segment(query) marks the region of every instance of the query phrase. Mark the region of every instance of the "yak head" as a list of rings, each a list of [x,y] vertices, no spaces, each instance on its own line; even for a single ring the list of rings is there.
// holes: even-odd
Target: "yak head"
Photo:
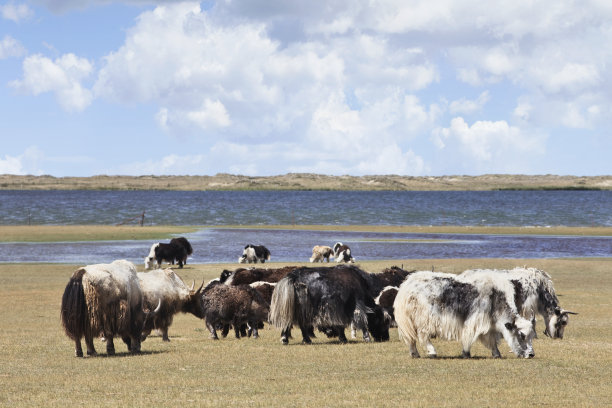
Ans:
[[[187,301],[183,304],[183,308],[182,312],[186,313],[190,313],[199,318],[202,319],[205,317],[205,313],[203,300],[202,295],[202,291],[204,284],[204,280],[198,289],[194,291],[195,281],[192,283]]]
[[[557,306],[554,310],[554,314],[548,316],[548,321],[545,322],[546,326],[544,334],[552,338],[557,338],[562,339],[564,334],[565,327],[566,327],[569,321],[569,314],[578,314],[578,313],[565,310]]]
[[[510,322],[505,322],[503,335],[515,355],[520,358],[533,358],[535,355],[532,344],[533,340],[536,336],[531,317],[529,320],[524,318],[517,314],[514,314]]]
[[[390,321],[385,316],[381,307],[377,305],[371,309],[373,310],[367,313],[367,317],[368,329],[370,333],[374,340],[378,342],[387,341],[390,339],[389,335],[389,331]]]

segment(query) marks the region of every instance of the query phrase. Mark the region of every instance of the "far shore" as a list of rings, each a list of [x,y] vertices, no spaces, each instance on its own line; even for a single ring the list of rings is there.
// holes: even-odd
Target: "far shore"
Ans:
[[[502,190],[612,190],[612,175],[591,176],[531,175],[519,175],[493,174],[476,176],[456,175],[431,177],[427,176],[416,177],[395,175],[335,176],[307,173],[290,173],[283,175],[259,177],[227,174],[217,174],[213,176],[156,176],[152,175],[134,176],[113,176],[101,175],[89,177],[65,177],[21,175],[0,175],[0,190],[158,190],[191,191],[300,190],[361,191],[479,191]]]
[[[76,225],[0,225],[0,242],[57,242],[68,241],[72,242],[85,241],[169,239],[172,237],[191,233],[203,229],[226,228],[261,229],[277,229],[327,231],[353,231],[399,233],[440,234],[444,233],[451,234],[517,235],[596,236],[612,236],[612,227],[503,227],[481,226],[393,226],[371,225],[282,225],[184,226],[152,226]]]

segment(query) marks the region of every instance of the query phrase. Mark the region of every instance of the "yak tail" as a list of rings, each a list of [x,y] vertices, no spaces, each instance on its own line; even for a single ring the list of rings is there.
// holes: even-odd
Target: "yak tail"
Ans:
[[[61,311],[61,322],[67,336],[73,340],[80,340],[85,334],[88,329],[88,317],[86,301],[82,282],[85,269],[78,269],[73,275],[68,283],[62,296]]]
[[[289,277],[285,277],[277,283],[273,292],[270,306],[269,319],[270,323],[283,330],[289,329],[292,325],[294,320],[295,300],[295,291],[293,282]]]

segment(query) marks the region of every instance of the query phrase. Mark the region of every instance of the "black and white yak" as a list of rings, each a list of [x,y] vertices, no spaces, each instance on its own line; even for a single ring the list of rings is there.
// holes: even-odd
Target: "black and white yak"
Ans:
[[[342,242],[337,242],[333,248],[333,255],[337,263],[343,262],[348,263],[354,263],[355,261],[348,246],[341,243]]]
[[[157,308],[151,312],[147,312],[143,307],[143,297],[134,263],[124,260],[118,260],[108,264],[97,264],[85,266],[74,272],[68,283],[62,296],[61,311],[61,321],[67,336],[75,342],[75,354],[78,358],[83,356],[80,339],[84,336],[87,349],[87,355],[96,355],[93,339],[99,336],[103,336],[106,342],[107,355],[115,355],[114,337],[119,335],[127,345],[130,352],[139,354],[141,347],[141,334],[148,318],[154,318],[161,307],[161,302],[157,303]]]
[[[559,304],[550,274],[535,268],[518,267],[511,270],[492,270],[482,269],[465,271],[459,277],[473,280],[484,274],[507,279],[512,283],[514,291],[514,301],[519,312],[524,318],[529,318],[537,311],[543,318],[545,326],[544,334],[549,337],[563,339],[564,331],[569,321],[569,315],[577,313],[563,309]],[[535,318],[533,321],[535,330]]]
[[[357,268],[348,266],[311,268],[303,267],[291,272],[277,284],[273,294],[270,309],[269,321],[281,330],[281,342],[288,345],[289,331],[294,323],[298,324],[302,333],[303,343],[310,344],[312,327],[325,328],[338,337],[341,343],[348,342],[344,332],[345,327],[355,320],[358,326],[364,330],[364,340],[370,341],[370,335],[377,341],[385,341],[389,339],[389,330],[381,309],[374,301],[369,292],[369,285],[362,271]]]
[[[188,255],[192,253],[192,248],[188,241],[184,238],[174,238],[168,244],[164,243],[156,243],[152,245],[149,254],[145,259],[145,269],[149,270],[155,268],[159,269],[164,261],[170,264],[174,265],[175,261],[179,264],[179,268],[183,268],[183,266],[186,262]]]
[[[244,249],[242,255],[237,262],[241,263],[256,263],[258,262],[265,263],[266,259],[268,262],[271,258],[271,254],[269,250],[265,246],[261,245],[257,245],[247,244]]]
[[[479,339],[492,353],[493,357],[500,359],[501,355],[497,346],[499,338],[503,336],[515,355],[526,358],[534,357],[532,343],[535,333],[532,323],[519,315],[512,299],[506,295],[512,291],[510,282],[502,279],[495,281],[491,277],[483,276],[471,283],[458,279],[457,275],[425,271],[412,273],[400,287],[394,303],[395,319],[397,323],[399,336],[409,347],[412,357],[421,357],[416,346],[418,342],[425,344],[429,357],[436,357],[437,353],[431,341],[432,338],[461,341],[462,347],[462,357],[469,358],[472,344]]]

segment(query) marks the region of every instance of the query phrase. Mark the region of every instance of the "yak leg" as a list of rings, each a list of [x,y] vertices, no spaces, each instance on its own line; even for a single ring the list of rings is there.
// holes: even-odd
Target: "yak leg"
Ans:
[[[301,331],[303,339],[302,343],[303,342],[305,344],[311,344],[312,342],[309,335],[309,329],[312,329],[312,327],[306,326],[308,327],[300,326]]]
[[[110,357],[110,355],[115,355],[115,349],[112,335],[110,336],[105,335],[106,341],[106,347],[107,353]]]
[[[483,335],[482,334],[479,338],[479,339],[484,346],[491,350],[492,356],[494,358],[500,358],[502,357],[497,345],[498,341],[497,334],[494,334],[488,333]]]
[[[230,326],[229,324],[224,324],[222,327],[221,331],[221,335],[224,339],[226,337],[229,332]]]
[[[166,342],[170,342],[170,340],[168,334],[168,327],[164,327],[160,329],[160,330],[162,334],[162,340]]]
[[[128,349],[128,351],[132,351],[132,341],[130,337],[125,335],[121,337],[123,341],[126,345]]]
[[[288,343],[288,339],[291,335],[290,334],[290,328],[289,328],[281,331],[281,342],[283,345],[287,345]]]
[[[431,342],[431,341],[428,337],[425,342],[428,355],[428,357],[434,358],[437,357],[437,353],[435,348]]]
[[[76,340],[75,341],[75,356],[78,357],[83,357],[83,351],[81,345],[80,339]]]
[[[338,326],[335,329],[335,330],[338,334],[338,336],[340,343],[344,344],[348,343],[348,341],[345,335],[344,331],[344,327]]]
[[[241,337],[241,326],[239,323],[235,322],[233,323],[235,335],[236,339],[240,339]]]
[[[240,324],[240,333],[241,337],[247,337],[247,334],[250,338],[250,333],[248,333],[248,328],[246,324],[242,324],[241,326]]]
[[[412,358],[420,358],[420,355],[417,348],[415,340],[411,340],[409,344],[409,348],[411,355]]]
[[[132,336],[130,339],[130,344],[129,351],[134,354],[139,353],[141,352],[141,348],[140,337],[138,336]]]
[[[252,331],[252,335],[254,339],[257,339],[259,337],[258,332],[258,322],[250,322],[249,324]]]
[[[93,336],[85,334],[85,342],[87,349],[87,354],[88,356],[92,356],[97,355],[97,353],[94,346],[93,340]],[[80,343],[78,348],[80,349]]]
[[[183,268],[183,262],[182,260],[178,260],[178,262],[179,268]]]
[[[218,337],[214,325],[207,322],[206,321],[206,325],[210,333],[210,338],[216,340],[218,340]]]
[[[357,326],[356,328],[355,322],[351,322],[351,338],[354,339],[356,338]]]
[[[362,330],[363,338],[365,342],[371,342],[371,338],[368,329],[364,327]]]

